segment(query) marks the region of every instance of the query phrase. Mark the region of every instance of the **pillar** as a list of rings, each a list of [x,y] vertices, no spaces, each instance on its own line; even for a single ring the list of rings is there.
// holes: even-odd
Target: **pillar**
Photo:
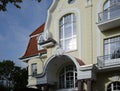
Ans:
[[[87,81],[87,91],[92,91],[92,81],[93,80],[89,79]]]
[[[78,80],[78,91],[83,91],[83,81],[82,80]]]
[[[49,91],[49,86],[50,85],[46,84],[44,86],[44,91]]]

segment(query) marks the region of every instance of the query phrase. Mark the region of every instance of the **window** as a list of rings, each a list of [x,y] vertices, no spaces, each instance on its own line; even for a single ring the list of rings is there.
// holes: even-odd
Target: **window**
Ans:
[[[120,82],[116,81],[117,82],[113,82],[108,85],[107,90],[108,91],[120,91]]]
[[[70,4],[72,4],[76,1],[74,0],[68,0],[69,5]]]
[[[104,41],[104,54],[108,56],[106,56],[107,58],[105,59],[111,59],[120,58],[120,36],[117,36],[117,37],[106,39]]]
[[[109,0],[106,2],[105,3],[103,7],[104,13],[103,12],[104,20],[111,19],[118,16],[120,13],[119,14],[120,10],[120,0]]]
[[[66,66],[62,69],[61,70],[59,74],[59,87],[60,89],[69,88],[73,88],[77,87],[77,76],[76,67],[73,65],[69,65],[67,66]]]
[[[37,75],[37,63],[33,63],[35,64],[32,64],[32,74],[33,76]]]
[[[38,36],[38,50],[42,50],[43,49],[41,45],[39,44],[42,43],[44,41],[43,34],[42,34]]]
[[[67,52],[73,50],[77,49],[76,38],[76,18],[74,14],[68,14],[64,16],[63,16],[60,21],[59,23],[59,27],[60,31],[59,30],[60,33],[59,34],[60,44],[61,48]]]

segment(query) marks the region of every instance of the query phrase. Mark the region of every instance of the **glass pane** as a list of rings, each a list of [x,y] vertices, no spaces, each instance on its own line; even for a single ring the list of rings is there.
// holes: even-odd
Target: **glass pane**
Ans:
[[[65,84],[64,76],[65,75],[59,77],[59,88],[64,88],[65,87],[64,82]]]
[[[66,38],[73,36],[72,35],[72,29],[71,24],[65,24],[65,29],[64,33],[65,31],[64,38]]]
[[[63,40],[60,40],[60,46],[63,50],[64,49],[63,44]]]
[[[109,49],[108,44],[106,44],[104,50],[104,55],[108,55],[109,51],[108,53],[108,47]]]
[[[67,51],[71,50],[71,45],[72,39],[68,39],[66,40],[65,41],[65,50]]]
[[[36,75],[37,73],[37,64],[32,64],[32,75]]]
[[[71,21],[71,14],[67,15],[64,17],[64,24],[72,22]]]
[[[73,20],[71,20],[75,22],[76,21],[76,17],[75,14],[71,14],[73,15]]]
[[[61,43],[60,44],[64,50],[65,49],[67,51],[72,50],[70,49],[74,49],[72,48],[73,46],[72,45],[73,37],[76,37],[76,18],[74,14],[69,14],[65,16],[64,16],[60,22],[61,23],[59,24],[63,26],[60,26],[60,33],[59,37],[60,35],[60,43],[61,41],[62,39],[63,43]],[[73,45],[77,45],[75,43],[77,42],[73,43]],[[72,40],[69,40],[70,39]]]
[[[73,50],[76,50],[77,48],[77,41],[75,36],[72,41],[72,46]]]
[[[75,71],[76,69],[77,68],[73,65],[69,65],[65,67],[60,71],[59,78],[59,88],[70,88],[77,87],[77,72]]]
[[[107,1],[104,5],[104,10],[108,9],[109,5],[109,1]]]
[[[60,27],[60,35],[59,35],[61,40],[62,38],[63,40],[63,27],[64,26]]]
[[[63,24],[63,18],[62,18],[59,23],[61,24],[58,26],[62,26]]]
[[[73,35],[76,35],[76,23],[74,21],[73,26]]]

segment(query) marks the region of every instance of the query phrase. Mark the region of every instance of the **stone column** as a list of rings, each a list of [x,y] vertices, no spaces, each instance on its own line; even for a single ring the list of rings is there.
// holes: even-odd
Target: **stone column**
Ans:
[[[83,91],[83,80],[78,80],[78,91]]]
[[[92,81],[93,80],[89,79],[87,81],[87,91],[92,91]]]

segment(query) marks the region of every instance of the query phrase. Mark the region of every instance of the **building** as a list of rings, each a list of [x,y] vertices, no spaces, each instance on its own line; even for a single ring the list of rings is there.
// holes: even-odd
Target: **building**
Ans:
[[[120,0],[53,0],[52,4],[48,10],[48,13],[46,22],[33,32],[30,36],[30,40],[27,48],[25,54],[21,58],[24,62],[28,63],[29,78],[28,81],[28,87],[38,88],[42,91],[120,91],[120,34]]]

